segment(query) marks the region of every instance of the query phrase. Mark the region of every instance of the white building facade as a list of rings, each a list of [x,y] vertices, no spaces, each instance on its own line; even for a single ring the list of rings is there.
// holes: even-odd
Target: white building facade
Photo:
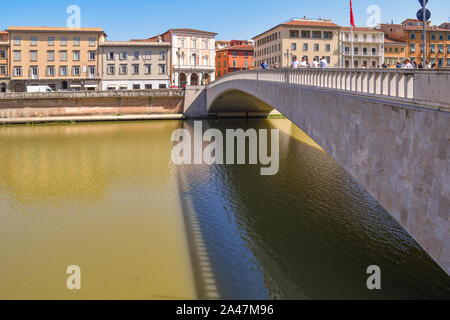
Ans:
[[[173,29],[168,31],[170,37],[170,41],[172,45],[171,52],[171,59],[172,63],[171,74],[171,82],[174,87],[179,87],[201,85],[207,84],[215,80],[215,39],[216,33],[190,29]],[[163,40],[166,41],[167,34]]]
[[[101,89],[105,91],[108,90],[139,90],[162,89],[170,87],[170,43],[156,42],[137,42],[107,41],[100,44],[102,60],[102,72]]]
[[[384,61],[384,33],[380,30],[372,28],[355,28],[345,27],[341,27],[340,32],[340,57],[339,59],[340,67],[345,68],[376,68],[383,65]]]

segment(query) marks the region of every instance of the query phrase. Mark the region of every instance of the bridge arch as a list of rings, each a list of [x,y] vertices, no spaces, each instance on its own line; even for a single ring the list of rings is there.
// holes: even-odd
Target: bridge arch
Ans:
[[[366,69],[282,70],[265,71],[257,70],[228,75],[209,85],[206,90],[206,109],[209,114],[223,113],[266,112],[276,109],[298,126],[327,152],[358,181],[443,268],[450,275],[450,243],[447,238],[450,233],[449,213],[450,209],[450,189],[447,184],[450,179],[450,133],[449,129],[450,117],[450,82],[446,80],[450,75],[448,71],[370,70]]]

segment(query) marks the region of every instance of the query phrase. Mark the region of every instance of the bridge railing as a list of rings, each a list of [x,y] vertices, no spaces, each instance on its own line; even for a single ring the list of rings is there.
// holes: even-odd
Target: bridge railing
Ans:
[[[282,69],[254,70],[231,73],[213,82],[209,87],[213,87],[228,81],[241,79],[250,80],[277,82],[303,86],[324,88],[349,92],[373,95],[401,98],[431,104],[449,105],[450,101],[450,71],[402,69],[345,69],[341,68],[315,69]]]

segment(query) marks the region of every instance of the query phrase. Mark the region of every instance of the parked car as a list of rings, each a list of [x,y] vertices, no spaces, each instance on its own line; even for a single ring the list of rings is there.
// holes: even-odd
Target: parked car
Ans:
[[[27,86],[27,92],[31,93],[42,92],[52,92],[52,89],[48,86]]]

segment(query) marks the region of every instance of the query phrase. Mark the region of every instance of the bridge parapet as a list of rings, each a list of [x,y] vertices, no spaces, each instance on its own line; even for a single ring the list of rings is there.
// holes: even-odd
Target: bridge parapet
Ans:
[[[367,95],[391,97],[431,106],[441,106],[448,107],[450,104],[448,97],[450,90],[450,71],[432,70],[388,69],[365,69],[331,68],[323,69],[310,68],[306,69],[284,69],[252,70],[232,73],[221,78],[209,85],[209,89],[222,83],[234,80],[251,80],[277,82],[310,87],[316,87]]]

